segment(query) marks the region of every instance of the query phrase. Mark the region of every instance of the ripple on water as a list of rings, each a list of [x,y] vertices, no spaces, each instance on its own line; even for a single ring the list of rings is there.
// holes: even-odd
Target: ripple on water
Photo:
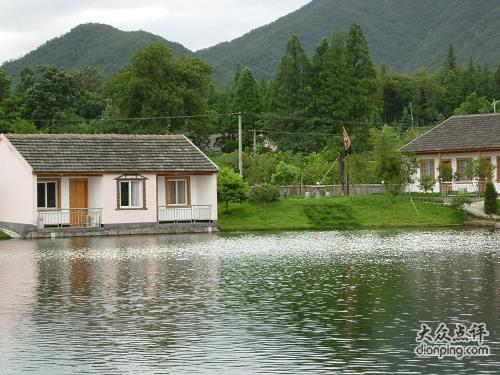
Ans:
[[[416,358],[413,352],[416,332],[421,323],[485,321],[492,334],[491,340],[492,352],[499,348],[499,233],[483,231],[358,231],[233,235],[201,235],[69,239],[0,243],[0,373],[148,373],[303,373],[307,372],[382,373],[496,373],[500,365],[497,355],[486,359],[444,360],[424,360]]]

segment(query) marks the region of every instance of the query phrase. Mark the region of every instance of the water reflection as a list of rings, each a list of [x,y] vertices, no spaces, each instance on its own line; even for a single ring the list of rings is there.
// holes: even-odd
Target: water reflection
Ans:
[[[202,235],[101,238],[0,242],[0,338],[1,372],[54,374],[71,372],[100,373],[236,373],[267,372],[292,373],[338,371],[348,372],[467,373],[496,373],[500,363],[496,354],[486,359],[444,360],[417,359],[413,353],[415,334],[421,322],[486,322],[491,333],[489,342],[493,353],[498,352],[500,279],[498,232],[384,232],[308,233],[272,235]]]

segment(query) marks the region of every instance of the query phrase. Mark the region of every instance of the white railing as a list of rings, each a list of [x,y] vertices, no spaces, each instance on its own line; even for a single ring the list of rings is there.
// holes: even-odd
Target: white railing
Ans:
[[[161,206],[158,207],[158,219],[159,223],[168,223],[191,222],[193,223],[198,222],[212,222],[212,205],[194,205],[189,207],[183,207]]]
[[[98,208],[91,208],[87,209],[63,209],[42,211],[38,211],[37,220],[37,226],[40,230],[46,227],[66,227],[89,228],[101,227],[102,221],[102,209]]]

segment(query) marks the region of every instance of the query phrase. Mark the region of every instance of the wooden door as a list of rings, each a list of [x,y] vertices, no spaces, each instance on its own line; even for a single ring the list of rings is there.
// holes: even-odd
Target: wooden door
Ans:
[[[84,179],[70,179],[69,184],[70,190],[69,194],[70,206],[70,226],[86,226],[88,218],[88,181]]]

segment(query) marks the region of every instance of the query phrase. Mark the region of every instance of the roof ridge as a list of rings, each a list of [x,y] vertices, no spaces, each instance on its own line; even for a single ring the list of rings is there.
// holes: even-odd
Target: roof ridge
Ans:
[[[125,138],[132,138],[136,137],[147,138],[156,138],[177,137],[181,138],[186,136],[183,134],[135,134],[99,133],[32,133],[26,134],[8,133],[3,134],[7,137],[55,137],[87,137],[116,138],[122,137]]]
[[[478,113],[476,114],[465,114],[453,115],[452,117],[456,118],[473,117],[479,117],[484,116],[482,117],[491,116],[496,116],[500,115],[500,113]]]

